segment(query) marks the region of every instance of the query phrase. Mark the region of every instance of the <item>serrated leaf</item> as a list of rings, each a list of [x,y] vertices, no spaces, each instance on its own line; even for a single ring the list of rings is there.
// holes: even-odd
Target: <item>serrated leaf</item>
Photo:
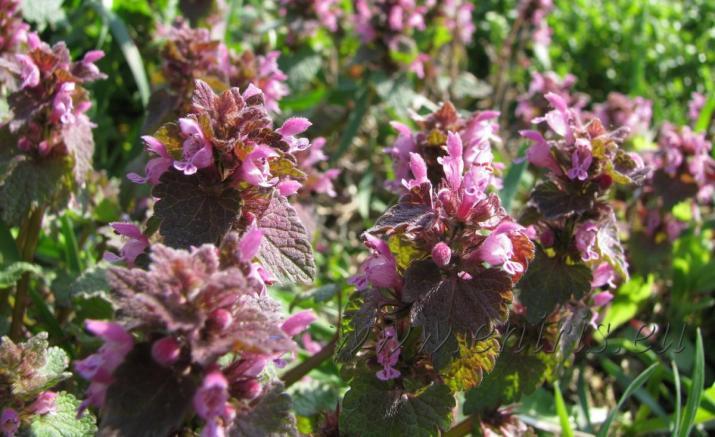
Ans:
[[[363,292],[357,292],[353,294],[346,308],[341,331],[341,342],[338,348],[337,357],[339,361],[348,362],[353,358],[367,338],[376,320],[378,309],[379,297],[374,290],[370,289]]]
[[[17,163],[10,175],[6,177],[3,184],[0,188],[0,208],[2,208],[2,218],[8,225],[19,225],[22,219],[27,215],[31,208],[39,206],[48,206],[53,209],[63,208],[68,199],[73,182],[72,177],[72,166],[68,157],[54,157],[46,159],[38,160],[27,158]]]
[[[483,379],[484,373],[488,373],[493,370],[500,351],[500,346],[499,342],[495,337],[491,336],[485,339],[481,339],[473,343],[458,335],[457,337],[458,349],[458,355],[441,373],[445,383],[455,392],[460,391],[465,391],[480,385]]]
[[[399,388],[393,388],[389,383],[378,380],[372,373],[358,375],[351,383],[351,387],[343,399],[340,417],[340,432],[346,436],[377,437],[408,436],[412,437],[435,436],[448,428],[451,422],[451,411],[456,403],[447,385],[434,383],[423,389],[415,392],[406,392]]]
[[[398,203],[390,208],[380,217],[376,221],[374,226],[367,231],[369,233],[380,233],[384,232],[391,233],[399,232],[403,230],[418,230],[426,228],[430,226],[436,218],[432,209],[429,205],[413,203]]]
[[[285,392],[282,383],[274,383],[264,389],[264,395],[256,401],[254,405],[242,412],[238,411],[233,427],[230,432],[230,437],[243,437],[264,436],[268,437],[289,436],[297,436],[296,420],[292,412],[292,402],[290,396]]]
[[[493,371],[486,376],[479,387],[471,390],[465,395],[464,414],[476,414],[480,412],[495,409],[500,406],[518,402],[522,395],[531,394],[543,380],[546,368],[543,358],[526,348],[519,352],[513,348],[506,348],[499,357]]]
[[[32,273],[37,275],[41,274],[42,270],[40,266],[31,263],[23,262],[15,262],[3,268],[0,272],[0,289],[12,287],[21,278],[24,273]]]
[[[535,257],[519,284],[521,290],[520,299],[527,309],[527,320],[532,324],[537,323],[553,311],[556,306],[569,300],[572,295],[577,299],[581,297],[591,289],[592,272],[585,264],[579,262],[575,264],[568,264],[560,257],[551,258],[538,248]]]
[[[551,181],[541,183],[535,187],[531,195],[531,199],[546,219],[555,219],[567,215],[582,213],[592,208],[595,193],[591,190],[584,193],[571,192],[560,189],[555,183]]]
[[[311,283],[315,276],[315,267],[310,240],[305,228],[299,219],[294,208],[290,205],[285,197],[274,194],[267,208],[258,221],[258,227],[263,233],[260,250],[258,256],[263,266],[268,270],[282,283],[288,284],[303,283]]]
[[[512,283],[510,277],[504,272],[494,269],[490,269],[474,275],[473,279],[465,280],[454,275],[443,278],[440,269],[430,260],[416,261],[405,271],[405,283],[402,292],[403,301],[411,303],[410,316],[414,325],[422,327],[425,350],[430,353],[435,353],[452,334],[462,334],[468,339],[483,338],[492,331],[496,324],[504,322],[508,315],[508,306],[512,300]]]
[[[86,412],[81,418],[77,418],[77,409],[81,403],[72,395],[64,392],[60,392],[55,399],[55,408],[52,412],[42,415],[33,415],[30,423],[29,434],[35,437],[54,437],[58,436],[67,437],[87,437],[94,436],[97,430],[96,421],[95,417],[90,413]]]
[[[62,135],[63,141],[74,162],[73,169],[73,174],[76,182],[79,186],[84,182],[89,172],[93,170],[92,161],[94,150],[94,144],[91,121],[84,117],[78,117],[77,122],[69,125],[62,129]]]
[[[596,249],[603,259],[611,265],[616,273],[617,273],[626,281],[629,279],[628,266],[623,247],[619,239],[618,233],[618,229],[614,212],[610,211],[605,219],[598,224],[598,229],[596,239]]]
[[[218,244],[238,218],[240,211],[240,196],[238,191],[229,188],[211,189],[202,186],[197,175],[187,176],[175,170],[171,170],[163,174],[158,185],[154,189],[152,194],[159,199],[155,205],[155,216],[161,220],[159,231],[166,245],[177,248],[187,248],[207,243]]]
[[[173,431],[177,431],[192,408],[192,398],[197,386],[197,380],[191,375],[180,375],[173,369],[160,366],[151,356],[149,344],[138,344],[127,356],[124,361],[113,374],[113,382],[108,389],[101,419],[99,434],[105,437],[120,436],[145,437],[170,435]]]

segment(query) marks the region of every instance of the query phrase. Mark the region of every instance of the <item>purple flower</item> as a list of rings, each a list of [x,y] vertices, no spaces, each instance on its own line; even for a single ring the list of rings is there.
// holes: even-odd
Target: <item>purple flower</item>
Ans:
[[[255,226],[255,223],[247,230],[241,238],[238,245],[239,251],[238,255],[241,262],[246,263],[250,263],[257,255],[259,251],[263,235],[262,231]]]
[[[593,159],[590,147],[590,145],[586,139],[578,139],[576,147],[572,154],[572,166],[567,173],[568,178],[572,180],[577,179],[584,182],[589,176],[588,171],[591,165]]]
[[[462,141],[459,135],[452,132],[448,132],[447,147],[447,156],[438,158],[438,162],[442,165],[445,176],[445,179],[448,185],[454,192],[458,191],[462,183],[464,167],[463,152],[463,146]]]
[[[691,95],[691,99],[688,105],[688,115],[692,123],[696,123],[699,119],[700,113],[706,102],[706,97],[702,94],[694,91]]]
[[[30,56],[23,54],[16,54],[15,57],[20,66],[20,77],[22,81],[20,89],[36,87],[40,81],[40,72],[36,64],[35,64]]]
[[[304,310],[291,316],[281,325],[281,329],[290,337],[297,335],[307,329],[317,318],[316,314],[311,310]]]
[[[614,298],[613,294],[607,291],[603,291],[603,292],[598,293],[593,296],[593,302],[596,307],[602,307],[608,304]]]
[[[293,180],[287,179],[277,183],[276,187],[281,195],[287,197],[293,195],[298,192],[302,185],[300,182]]]
[[[168,153],[164,144],[152,136],[143,136],[142,139],[146,145],[146,150],[158,156],[149,160],[145,168],[146,177],[142,177],[135,173],[131,173],[127,174],[127,178],[133,182],[142,184],[148,182],[155,185],[159,183],[159,180],[162,174],[168,170],[172,165],[174,160]]]
[[[595,260],[599,258],[598,254],[595,250],[596,239],[598,228],[594,222],[590,221],[587,221],[577,226],[574,237],[575,239],[576,248],[580,251],[582,260],[586,261]]]
[[[485,191],[492,177],[492,172],[483,166],[472,167],[464,176],[462,182],[460,182],[461,188],[459,192],[459,201],[456,216],[462,220],[467,220],[475,205],[486,197]]]
[[[66,82],[61,85],[59,90],[55,95],[53,101],[52,120],[61,122],[63,124],[71,124],[75,122],[75,117],[73,113],[74,107],[72,98],[72,94],[75,89],[75,82]]]
[[[366,246],[372,249],[372,253],[363,263],[360,268],[360,273],[351,279],[351,283],[355,284],[359,289],[365,289],[368,284],[381,288],[401,289],[402,285],[402,279],[397,271],[396,261],[386,242],[370,234],[365,233],[364,236]]]
[[[509,275],[514,275],[523,271],[523,267],[520,263],[510,260],[514,255],[514,250],[512,241],[507,232],[502,232],[496,229],[483,241],[476,252],[476,257],[494,267],[501,266]]]
[[[301,133],[309,128],[312,124],[308,119],[301,117],[291,117],[285,121],[283,125],[278,129],[276,129],[276,132],[282,135],[284,139],[290,146],[290,152],[301,151],[307,149],[310,145],[308,138],[297,138],[294,136]]]
[[[271,178],[269,158],[279,156],[273,149],[267,146],[260,145],[255,148],[246,158],[242,163],[240,175],[243,180],[255,186],[268,187],[275,185],[278,181],[277,178]]]
[[[464,160],[467,165],[492,165],[494,157],[491,148],[491,141],[497,142],[501,141],[497,134],[499,127],[497,121],[500,114],[498,111],[483,111],[476,114],[469,120],[466,129],[459,135],[464,145]]]
[[[117,234],[128,237],[128,240],[120,250],[120,257],[110,252],[105,253],[104,259],[111,262],[124,261],[130,265],[133,265],[137,257],[143,253],[149,245],[149,241],[147,237],[141,233],[141,230],[135,225],[130,223],[116,222],[109,224]]]
[[[561,175],[563,173],[554,157],[551,153],[551,146],[538,131],[530,130],[519,131],[520,135],[534,142],[527,150],[527,160],[532,164],[539,167],[548,169],[557,175]]]
[[[211,166],[213,162],[213,154],[211,144],[205,137],[203,132],[196,120],[189,118],[179,118],[179,127],[185,139],[182,146],[183,152],[183,161],[174,161],[174,167],[186,175],[190,175],[195,174],[197,170]]]
[[[433,261],[440,267],[448,266],[451,258],[451,250],[447,244],[443,242],[438,242],[433,248],[431,253]]]
[[[377,362],[384,368],[375,374],[380,380],[385,381],[397,378],[402,374],[394,367],[398,362],[401,350],[394,327],[390,326],[383,329],[378,338],[376,345]]]
[[[167,367],[172,365],[179,359],[181,352],[181,345],[173,336],[168,336],[158,340],[153,343],[151,351],[153,359],[162,366]]]
[[[9,407],[5,407],[0,415],[0,431],[2,431],[4,437],[14,437],[19,428],[20,424],[20,419],[16,411]]]
[[[258,73],[256,80],[258,86],[263,92],[265,105],[266,109],[275,113],[281,112],[277,103],[290,92],[284,81],[288,78],[280,69],[278,65],[277,60],[280,55],[280,51],[272,51],[264,56],[258,56]]]
[[[407,180],[403,179],[402,182],[403,186],[410,190],[414,188],[418,187],[424,183],[431,183],[427,177],[427,168],[426,164],[423,159],[419,154],[415,153],[410,153],[410,168],[413,175],[415,179]]]
[[[591,283],[591,287],[595,289],[600,288],[606,285],[612,288],[615,288],[615,284],[614,282],[616,277],[612,266],[608,263],[605,262],[598,265],[593,271],[593,278]]]
[[[228,403],[229,397],[228,387],[229,387],[228,381],[220,371],[215,370],[208,373],[204,378],[201,385],[194,395],[193,401],[193,405],[197,415],[207,422],[201,434],[202,437],[220,437],[225,435],[225,427],[224,423],[229,423],[232,413],[232,409]]]
[[[55,402],[57,395],[57,393],[50,391],[45,391],[40,393],[34,402],[30,405],[29,410],[34,414],[40,415],[44,415],[50,413],[54,413],[56,408]]]

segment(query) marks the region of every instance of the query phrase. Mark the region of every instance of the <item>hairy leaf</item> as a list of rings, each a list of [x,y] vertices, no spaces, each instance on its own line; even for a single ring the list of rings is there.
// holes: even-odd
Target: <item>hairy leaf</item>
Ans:
[[[337,359],[343,362],[348,362],[353,358],[367,338],[376,320],[378,310],[379,296],[375,290],[369,289],[363,292],[357,292],[352,295],[345,311],[345,315],[341,332],[341,342],[337,352]]]
[[[242,437],[265,436],[269,437],[288,436],[297,436],[296,420],[292,412],[292,402],[290,396],[285,392],[282,383],[275,383],[264,388],[264,394],[249,408],[238,412],[233,427],[230,432],[230,437]]]
[[[290,205],[285,197],[274,194],[267,208],[258,221],[258,227],[263,233],[260,250],[258,256],[264,266],[282,283],[311,283],[315,276],[315,267],[310,240],[304,227],[297,215],[294,208]]]
[[[68,199],[73,182],[71,171],[72,167],[69,157],[53,157],[48,159],[36,160],[28,158],[16,163],[11,174],[4,179],[4,183],[0,187],[0,207],[2,211],[2,219],[10,225],[19,225],[21,221],[33,207],[42,206],[48,206],[53,209],[63,208]]]
[[[77,418],[77,410],[80,403],[73,395],[63,392],[59,392],[54,402],[55,407],[54,411],[43,415],[33,415],[30,424],[30,432],[33,437],[52,437],[56,436],[79,437],[90,437],[95,435],[97,430],[96,421],[95,417],[90,413],[86,412],[81,418]]]
[[[8,288],[13,286],[22,276],[25,273],[41,274],[42,270],[41,267],[35,264],[24,262],[15,262],[3,268],[0,272],[0,288]]]
[[[493,268],[477,274],[470,280],[465,280],[456,276],[442,277],[440,270],[430,259],[413,263],[405,273],[405,284],[403,290],[403,300],[408,303],[412,303],[410,314],[413,324],[423,327],[424,344],[426,352],[433,353],[439,349],[452,333],[465,335],[467,339],[484,338],[494,329],[495,325],[505,321],[508,315],[508,306],[512,301],[511,280],[507,274]]]
[[[187,248],[205,243],[218,244],[238,218],[240,210],[240,196],[238,192],[232,189],[210,189],[202,186],[197,175],[187,176],[175,170],[171,170],[163,174],[158,185],[153,189],[153,195],[159,199],[155,206],[155,214],[161,221],[159,232],[168,246],[179,248]]]
[[[76,182],[81,185],[85,180],[88,175],[88,172],[92,171],[92,159],[94,151],[94,142],[92,132],[92,123],[85,117],[78,117],[76,122],[64,127],[62,131],[63,140],[68,151],[71,155],[74,161],[73,172]]]
[[[517,402],[524,395],[532,393],[544,378],[546,366],[541,357],[529,349],[518,351],[513,348],[506,348],[499,357],[493,371],[485,377],[480,386],[467,392],[465,397],[464,414],[473,414],[498,408],[499,406]]]
[[[626,282],[629,278],[628,269],[628,263],[626,259],[623,247],[618,236],[618,229],[616,219],[613,211],[611,210],[603,221],[599,222],[596,240],[596,249],[603,259],[611,265],[616,273],[618,273]]]
[[[527,320],[532,324],[537,323],[553,311],[556,306],[569,300],[572,295],[578,299],[590,290],[592,277],[591,270],[584,264],[580,262],[576,264],[568,264],[560,257],[549,258],[541,249],[537,249],[535,258],[519,284],[521,290],[520,299],[527,309]]]
[[[457,336],[457,340],[459,349],[458,356],[441,373],[445,383],[449,386],[452,391],[465,391],[480,385],[482,381],[484,373],[488,373],[492,371],[500,351],[500,345],[498,340],[493,336],[473,342],[468,341],[461,336]]]
[[[546,219],[555,219],[566,215],[575,214],[579,214],[590,209],[592,206],[594,198],[594,192],[590,191],[584,193],[567,191],[560,189],[554,182],[549,181],[541,183],[535,187],[531,195],[531,199]]]
[[[383,232],[392,233],[399,232],[405,230],[409,231],[423,229],[429,227],[436,217],[430,206],[425,204],[409,203],[398,203],[390,208],[380,217],[376,221],[375,225],[366,232],[371,233],[379,233]]]
[[[139,437],[164,436],[178,430],[187,415],[191,410],[193,396],[198,382],[190,375],[181,375],[172,369],[159,366],[151,356],[149,344],[138,344],[127,356],[124,361],[113,374],[114,381],[108,389],[99,432],[101,437],[120,436],[134,436]]]
[[[448,428],[451,422],[451,411],[456,403],[447,385],[434,383],[423,389],[408,393],[402,389],[392,387],[387,383],[379,380],[371,373],[358,375],[351,383],[351,387],[343,399],[340,417],[340,432],[347,436],[376,437],[409,436],[413,437],[434,436]]]

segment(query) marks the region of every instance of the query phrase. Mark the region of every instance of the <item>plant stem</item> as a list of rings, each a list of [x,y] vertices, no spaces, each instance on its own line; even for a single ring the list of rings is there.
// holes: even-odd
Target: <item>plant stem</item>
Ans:
[[[32,262],[38,241],[44,215],[45,207],[40,207],[32,210],[32,211],[21,224],[17,240],[18,249],[22,261],[28,262]],[[30,273],[26,271],[21,278],[17,286],[10,330],[10,337],[13,341],[17,341],[21,340],[24,317],[29,298],[28,294],[30,282]]]
[[[455,425],[443,434],[443,437],[461,437],[472,433],[473,429],[473,416],[468,416],[460,422]]]
[[[286,388],[300,380],[312,370],[316,368],[326,360],[332,357],[337,344],[338,336],[336,332],[336,334],[329,343],[324,346],[321,350],[301,363],[285,372],[281,378]]]

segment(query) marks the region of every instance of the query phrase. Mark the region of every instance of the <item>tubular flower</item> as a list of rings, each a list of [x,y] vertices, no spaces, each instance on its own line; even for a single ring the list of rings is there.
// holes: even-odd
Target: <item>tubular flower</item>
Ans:
[[[149,241],[147,237],[141,233],[141,231],[136,225],[129,223],[116,222],[109,224],[117,234],[129,238],[120,251],[120,257],[110,252],[105,253],[104,259],[111,262],[123,261],[130,265],[133,265],[137,257],[143,253],[149,245]]]
[[[376,373],[377,377],[381,380],[385,381],[397,378],[401,375],[400,371],[394,368],[399,359],[401,349],[397,338],[397,334],[394,328],[390,326],[383,329],[378,339],[376,347],[377,353],[377,361],[384,368]]]
[[[19,428],[20,424],[20,420],[19,416],[15,410],[11,408],[7,407],[2,410],[2,412],[0,415],[0,429],[3,433],[3,437],[14,437]]]
[[[528,91],[517,98],[517,106],[515,112],[516,116],[521,120],[523,124],[528,125],[536,118],[544,116],[550,110],[550,104],[548,100],[544,98],[545,95],[551,93],[558,95],[567,102],[569,106],[579,111],[586,105],[588,99],[585,95],[573,93],[572,89],[576,81],[575,76],[569,74],[562,78],[553,72],[533,72],[531,75],[531,80]]]
[[[589,221],[581,223],[575,232],[575,243],[577,248],[581,254],[582,260],[587,261],[594,260],[599,258],[598,253],[594,251],[596,240],[596,236],[598,229],[596,223]]]

